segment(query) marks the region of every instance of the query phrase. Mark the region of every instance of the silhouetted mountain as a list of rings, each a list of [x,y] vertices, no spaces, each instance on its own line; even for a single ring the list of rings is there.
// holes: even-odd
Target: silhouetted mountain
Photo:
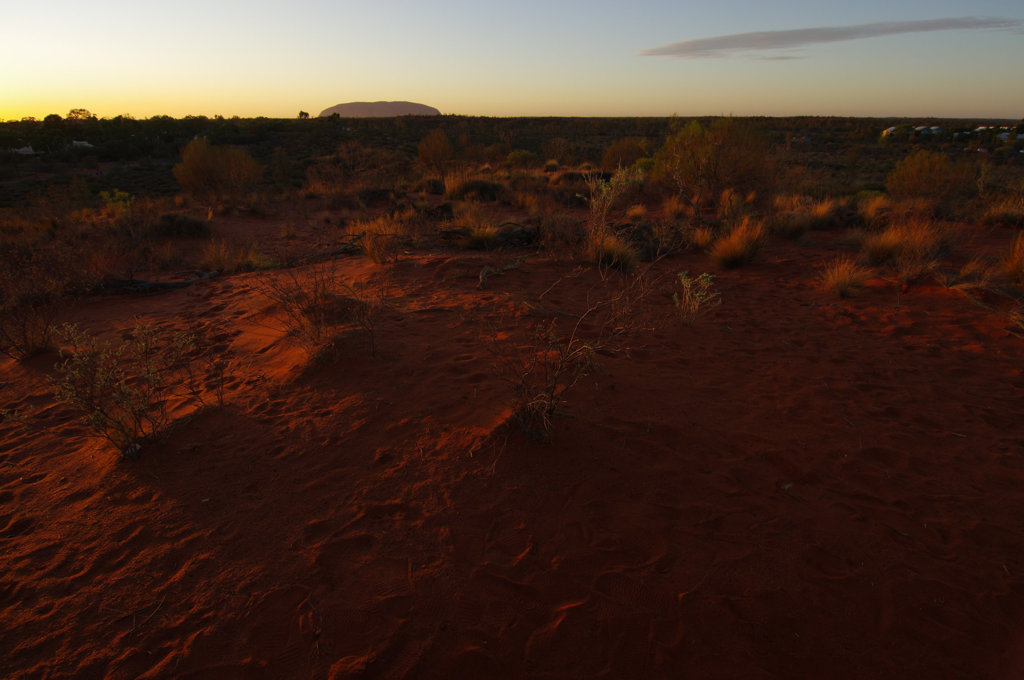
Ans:
[[[337,113],[340,117],[351,118],[382,117],[391,117],[409,115],[423,116],[428,115],[440,115],[440,111],[432,107],[416,103],[401,101],[390,102],[381,101],[377,102],[354,102],[340,104],[326,109],[319,114],[322,118]]]

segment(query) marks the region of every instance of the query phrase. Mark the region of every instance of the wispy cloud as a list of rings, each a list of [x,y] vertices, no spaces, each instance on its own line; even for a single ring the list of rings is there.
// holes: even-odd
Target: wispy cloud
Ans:
[[[847,26],[821,27],[774,31],[752,32],[688,40],[641,51],[640,56],[670,56],[682,58],[718,58],[757,52],[798,48],[814,44],[854,40],[910,33],[957,30],[998,29],[1019,29],[1024,25],[1023,21],[1001,18],[962,17],[915,21],[882,22]]]

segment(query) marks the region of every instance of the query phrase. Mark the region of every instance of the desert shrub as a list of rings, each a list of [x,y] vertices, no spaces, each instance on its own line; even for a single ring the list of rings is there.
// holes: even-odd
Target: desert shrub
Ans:
[[[635,263],[635,255],[624,241],[612,233],[609,223],[609,214],[613,207],[640,178],[636,171],[620,167],[610,178],[605,179],[595,173],[587,177],[590,212],[586,225],[588,253],[595,262],[627,269],[631,268]]]
[[[524,346],[514,347],[505,339],[495,342],[500,371],[512,388],[512,410],[510,422],[535,441],[549,441],[555,416],[561,414],[566,402],[566,394],[578,381],[598,368],[597,353],[616,347],[634,328],[638,309],[649,293],[649,284],[643,276],[635,276],[623,287],[607,294],[595,293],[597,302],[593,302],[566,327],[555,320],[541,323],[530,329],[531,340]]]
[[[283,330],[312,357],[322,356],[334,350],[341,326],[345,325],[363,330],[368,336],[371,354],[375,354],[375,329],[378,316],[385,303],[387,292],[386,284],[375,288],[348,280],[341,276],[332,260],[300,268],[292,268],[262,276],[258,284],[259,291],[274,304]]]
[[[54,336],[56,318],[63,304],[65,290],[69,283],[65,267],[69,264],[60,254],[38,246],[34,248],[17,248],[10,246],[0,249],[0,352],[19,359],[34,355],[51,347]]]
[[[709,250],[715,241],[716,235],[714,228],[707,226],[691,227],[687,232],[687,240],[690,246],[699,250]]]
[[[613,172],[619,168],[628,168],[647,155],[647,139],[630,137],[614,141],[605,148],[602,154],[601,167],[605,172]]]
[[[822,287],[841,298],[845,298],[855,293],[873,274],[871,269],[857,264],[854,260],[848,257],[840,257],[825,266],[818,277]]]
[[[432,130],[418,143],[417,156],[421,165],[439,172],[452,163],[454,156],[454,148],[445,132],[439,128]]]
[[[517,149],[510,152],[506,157],[504,164],[506,168],[521,169],[536,167],[539,163],[539,158],[536,153],[528,150],[521,149]]]
[[[763,221],[745,218],[728,233],[715,241],[711,248],[711,256],[719,265],[725,268],[734,268],[752,262],[761,248],[766,235]]]
[[[673,293],[672,298],[679,320],[686,325],[692,324],[698,317],[711,311],[721,304],[721,294],[713,288],[714,282],[714,276],[708,273],[701,274],[696,277],[690,277],[688,272],[678,273],[679,290]]]
[[[163,432],[170,422],[166,401],[186,382],[184,365],[195,341],[186,333],[180,333],[168,338],[162,338],[152,329],[144,325],[138,326],[116,345],[103,342],[72,325],[62,327],[62,341],[71,347],[62,351],[63,360],[56,367],[55,392],[58,399],[84,412],[83,420],[92,430],[112,443],[124,457],[134,457],[144,443]]]
[[[255,189],[262,176],[262,168],[245,150],[234,147],[214,147],[206,139],[196,138],[189,142],[182,151],[182,161],[174,166],[173,171],[175,178],[183,190],[201,199],[214,201],[238,198]]]
[[[974,187],[974,171],[965,164],[956,165],[945,154],[926,150],[919,150],[913,152],[899,162],[886,179],[886,191],[896,200],[918,200],[922,202],[922,207],[930,206],[932,210],[948,207],[954,202],[970,194]]]
[[[696,120],[671,135],[657,154],[651,181],[667,185],[684,202],[690,207],[696,220],[700,220],[706,209],[714,207],[715,201],[727,187],[747,191],[767,192],[774,180],[773,159],[767,138],[747,122],[730,117],[717,119],[706,129]]]
[[[545,162],[543,168],[544,172],[548,173],[552,173],[557,172],[560,166],[558,160],[554,159],[550,159]]]

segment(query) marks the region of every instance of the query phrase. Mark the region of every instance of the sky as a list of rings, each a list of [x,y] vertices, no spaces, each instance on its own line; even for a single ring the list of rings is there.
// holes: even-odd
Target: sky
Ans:
[[[840,116],[1024,118],[1024,3],[1019,0],[862,0],[858,3],[799,0],[720,0],[714,3],[685,0],[518,0],[495,3],[482,0],[182,0],[172,3],[143,0],[49,0],[44,3],[6,3],[0,28],[0,121],[86,109],[99,116],[191,115],[290,118],[351,101],[404,100],[427,104],[446,114],[501,116],[836,115]]]

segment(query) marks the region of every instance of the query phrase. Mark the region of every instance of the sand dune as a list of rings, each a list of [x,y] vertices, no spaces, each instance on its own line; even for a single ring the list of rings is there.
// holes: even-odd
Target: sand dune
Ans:
[[[313,362],[285,336],[253,273],[218,278],[155,297],[94,299],[72,313],[75,321],[110,338],[141,319],[158,329],[207,328],[228,360],[223,409],[175,404],[176,427],[134,461],[123,461],[52,398],[48,381],[56,355],[0,364],[6,407],[32,416],[0,424],[0,629],[4,678],[496,678],[1017,677],[1024,672],[1024,463],[1024,341],[1008,332],[1004,315],[930,282],[907,288],[876,279],[853,300],[837,300],[817,286],[815,272],[832,247],[778,242],[753,267],[716,273],[723,306],[690,327],[675,322],[670,297],[675,272],[708,270],[707,256],[691,253],[666,258],[651,268],[652,294],[634,309],[632,331],[598,354],[599,368],[572,387],[548,443],[536,443],[507,425],[512,402],[501,359],[529,349],[532,327],[578,314],[619,279],[537,255],[478,287],[481,267],[512,263],[512,254],[410,253],[391,266],[348,257],[337,265],[359,282],[389,281],[389,305],[376,326],[376,357],[357,328],[341,335],[333,361]]]

